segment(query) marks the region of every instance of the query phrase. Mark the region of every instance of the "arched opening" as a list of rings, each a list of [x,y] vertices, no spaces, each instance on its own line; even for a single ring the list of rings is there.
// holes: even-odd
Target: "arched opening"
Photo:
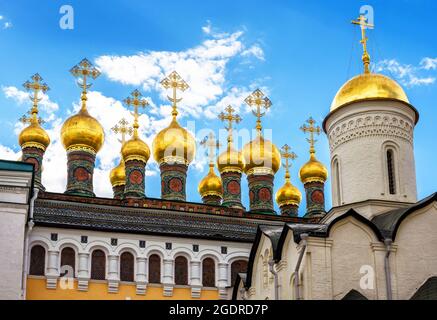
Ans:
[[[342,204],[341,201],[340,182],[340,172],[338,159],[335,159],[333,163],[333,174],[334,194],[334,198],[336,202],[337,206],[339,206]]]
[[[40,245],[34,245],[31,250],[30,259],[29,274],[31,275],[44,276],[45,272],[45,248]]]
[[[369,300],[364,295],[357,291],[353,289],[352,289],[341,299],[344,300]]]
[[[188,285],[188,259],[183,256],[177,256],[175,260],[174,274],[175,280],[175,284],[178,285]]]
[[[419,288],[411,298],[411,300],[437,300],[437,277],[431,277]]]
[[[387,168],[387,175],[388,179],[389,193],[393,195],[396,194],[396,183],[395,176],[394,157],[394,153],[392,149],[388,149],[386,152]]]
[[[98,249],[92,252],[91,265],[91,279],[98,280],[105,280],[106,276],[106,258],[105,254],[102,250]]]
[[[246,260],[235,260],[231,265],[231,286],[234,286],[238,273],[246,273],[248,264]]]
[[[149,268],[148,275],[149,283],[154,283],[158,284],[161,283],[161,259],[159,255],[155,254],[153,254],[148,258]]]
[[[134,255],[129,252],[125,252],[121,254],[120,259],[120,279],[121,281],[132,282],[134,281]]]
[[[215,261],[211,258],[205,258],[202,263],[202,285],[205,287],[215,287]]]
[[[74,278],[75,276],[75,251],[71,247],[67,247],[61,250],[61,278],[62,276],[66,276],[69,278]]]

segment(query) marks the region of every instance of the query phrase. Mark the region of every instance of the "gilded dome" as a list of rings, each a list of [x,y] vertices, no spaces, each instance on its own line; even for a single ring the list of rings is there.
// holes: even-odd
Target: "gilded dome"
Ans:
[[[114,187],[125,185],[125,164],[123,160],[124,159],[121,159],[119,164],[110,171],[110,175],[109,176],[111,184]]]
[[[327,168],[320,162],[315,157],[314,153],[311,153],[310,159],[307,163],[302,166],[299,172],[300,179],[304,184],[310,182],[320,182],[324,183],[327,180],[328,174]]]
[[[50,143],[50,139],[47,133],[39,124],[35,123],[31,123],[30,125],[23,129],[19,135],[19,143],[21,148],[30,147],[35,147],[41,149],[45,151]]]
[[[246,174],[249,170],[259,167],[263,167],[272,168],[273,174],[277,172],[280,167],[281,163],[281,155],[277,147],[270,141],[264,139],[260,134],[259,136],[244,146],[242,152],[245,164],[245,170]]]
[[[98,152],[102,146],[104,141],[104,131],[100,123],[85,110],[81,110],[78,114],[72,116],[65,121],[61,130],[61,139],[65,149],[67,150],[72,149],[90,149],[94,152]]]
[[[244,160],[243,156],[241,152],[235,150],[232,146],[228,146],[227,150],[220,154],[218,158],[217,159],[217,166],[220,173],[226,172],[228,170],[234,170],[240,172],[244,171]]]
[[[194,157],[196,148],[195,140],[189,132],[180,126],[176,119],[173,119],[169,126],[158,133],[153,142],[153,147],[152,145],[154,159],[159,163],[170,161],[181,162],[187,164],[191,163]]]
[[[298,188],[296,187],[287,179],[284,185],[277,191],[276,196],[276,201],[279,207],[281,207],[287,205],[292,205],[299,206],[300,203],[302,198],[302,195]]]
[[[208,196],[217,196],[222,197],[223,193],[222,180],[215,174],[213,165],[210,165],[210,169],[208,174],[201,181],[198,186],[198,190],[202,198]]]
[[[344,84],[337,93],[331,105],[330,111],[333,111],[349,103],[363,100],[384,99],[392,99],[410,104],[408,98],[402,87],[397,82],[381,74],[369,73],[365,73],[354,77]]]
[[[121,151],[124,161],[135,160],[144,161],[146,164],[150,157],[150,149],[147,144],[143,141],[137,136],[134,135],[131,139],[125,142],[122,147]]]

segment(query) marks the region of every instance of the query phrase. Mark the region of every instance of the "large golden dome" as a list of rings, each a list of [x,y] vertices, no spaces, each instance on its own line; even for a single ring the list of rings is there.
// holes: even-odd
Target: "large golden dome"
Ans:
[[[31,147],[35,147],[41,149],[45,151],[50,143],[50,139],[47,133],[39,124],[35,123],[31,123],[30,125],[23,129],[19,135],[19,143],[22,148]]]
[[[300,179],[303,183],[316,182],[320,182],[324,183],[327,179],[328,175],[328,170],[321,162],[317,160],[314,153],[311,152],[310,159],[307,163],[302,166],[299,172]]]
[[[245,172],[248,173],[252,169],[259,167],[263,167],[272,168],[273,174],[277,172],[280,167],[281,163],[281,155],[277,147],[270,141],[264,139],[260,134],[255,139],[248,143],[244,146],[242,151],[245,164]]]
[[[244,169],[244,160],[243,156],[241,152],[235,150],[232,146],[228,146],[226,151],[225,151],[218,156],[217,161],[217,166],[220,173],[222,173],[228,171],[228,170],[242,172]]]
[[[210,169],[208,175],[204,177],[201,181],[198,186],[198,190],[202,198],[208,196],[217,196],[222,197],[223,193],[222,180],[215,174],[213,165],[210,165]]]
[[[196,146],[195,140],[189,132],[180,126],[176,119],[173,119],[169,126],[158,133],[153,142],[153,147],[152,145],[154,159],[159,163],[165,162],[169,160],[182,163],[189,164],[193,159],[195,154]]]
[[[287,205],[292,205],[299,206],[300,203],[302,198],[302,195],[298,188],[296,187],[287,179],[284,185],[277,191],[276,196],[276,201],[279,207],[281,207]]]
[[[78,114],[72,116],[65,121],[61,130],[61,139],[65,149],[67,150],[74,149],[89,149],[94,152],[97,153],[103,145],[104,139],[104,130],[98,121],[90,115],[87,111],[82,109]]]
[[[136,136],[135,136],[123,144],[121,151],[124,161],[137,160],[147,163],[150,157],[150,149],[147,144],[138,137]]]
[[[123,160],[124,159],[120,159],[120,163],[110,171],[110,176],[109,174],[111,185],[114,187],[125,185],[125,177],[126,179],[125,172],[125,164]]]
[[[401,101],[409,104],[408,98],[401,86],[395,81],[384,75],[372,73],[365,73],[354,77],[344,84],[337,93],[331,105],[330,111],[333,111],[352,102],[377,99],[389,99]]]

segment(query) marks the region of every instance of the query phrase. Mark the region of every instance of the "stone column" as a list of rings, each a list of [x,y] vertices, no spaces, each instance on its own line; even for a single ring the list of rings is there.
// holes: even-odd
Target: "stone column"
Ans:
[[[219,294],[219,298],[220,300],[224,300],[228,299],[228,293],[226,289],[228,285],[228,273],[229,265],[228,263],[220,262],[218,265],[218,279],[217,283],[218,283]]]
[[[125,160],[126,181],[124,193],[124,199],[141,199],[145,198],[145,170],[146,162],[138,160]]]
[[[146,294],[147,284],[147,274],[146,270],[147,264],[147,258],[143,257],[137,257],[136,260],[137,264],[136,277],[136,294],[139,295],[144,295]]]
[[[59,276],[59,251],[49,250],[48,253],[48,261],[46,279],[46,287],[49,289],[56,289],[57,285],[57,280]]]
[[[190,278],[191,294],[192,298],[200,298],[202,285],[201,280],[201,262],[198,260],[193,260],[190,262],[191,272],[191,280]]]
[[[68,169],[67,182],[67,190],[64,192],[67,194],[78,195],[83,196],[94,197],[95,195],[93,191],[93,175],[94,171],[96,154],[88,149],[79,150],[77,149],[67,150],[67,165]]]
[[[43,149],[35,147],[25,147],[23,148],[22,149],[22,160],[23,162],[32,163],[34,166],[34,182],[36,187],[44,192],[45,188],[41,183],[43,157],[45,152]]]
[[[174,280],[174,272],[173,268],[174,262],[172,259],[164,259],[163,264],[164,264],[163,285],[164,290],[163,295],[166,296],[172,296],[173,294]]]
[[[304,184],[305,191],[306,195],[307,213],[306,211],[305,217],[314,217],[323,216],[325,213],[325,206],[324,187],[324,183],[315,181],[313,182],[309,182]]]
[[[263,173],[248,172],[247,175],[249,189],[250,211],[254,213],[262,213],[273,214],[275,213],[273,205],[273,186],[274,178],[273,174]]]
[[[161,177],[161,198],[164,200],[169,200],[186,201],[186,182],[188,166],[184,164],[173,164],[163,163],[160,165]]]
[[[78,256],[79,261],[78,280],[78,290],[81,291],[87,291],[88,289],[88,283],[90,278],[89,263],[88,265],[89,259],[89,253],[79,253]]]
[[[116,293],[118,292],[119,282],[120,281],[119,274],[119,265],[118,260],[119,262],[119,256],[115,255],[108,255],[108,292],[111,293]]]
[[[222,205],[229,207],[244,208],[241,201],[241,179],[242,173],[239,171],[225,171],[221,173],[221,177],[223,185],[223,200]]]
[[[280,206],[281,215],[283,216],[287,216],[296,217],[298,216],[298,206],[292,204],[288,204],[286,205]]]

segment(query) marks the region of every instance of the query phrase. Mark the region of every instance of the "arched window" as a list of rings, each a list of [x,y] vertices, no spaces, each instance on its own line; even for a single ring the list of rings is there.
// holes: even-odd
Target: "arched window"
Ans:
[[[149,270],[148,275],[149,279],[149,283],[161,283],[161,260],[159,255],[155,254],[154,254],[149,257]]]
[[[65,269],[63,270],[65,271],[61,272],[61,276],[74,277],[75,275],[75,250],[69,247],[66,247],[61,251],[61,269]],[[68,266],[70,268],[62,268],[64,266]]]
[[[396,185],[395,176],[394,159],[394,155],[393,150],[389,149],[388,149],[386,153],[387,161],[388,182],[389,189],[389,193],[392,194],[396,194]]]
[[[92,252],[91,265],[91,279],[98,280],[105,280],[106,274],[106,260],[105,253],[101,250],[97,249]]]
[[[129,252],[125,252],[121,254],[120,259],[120,280],[122,281],[133,282],[134,280],[134,256]]]
[[[30,262],[29,273],[30,275],[34,275],[43,276],[45,273],[45,249],[40,245],[36,245],[32,247],[30,257]]]
[[[340,181],[340,175],[339,164],[338,159],[335,159],[333,165],[334,175],[333,173],[335,195],[335,199],[339,207],[342,203],[341,202]]]
[[[231,265],[231,286],[234,286],[238,273],[243,273],[247,272],[247,265],[248,265],[247,261],[243,260],[235,260]]]
[[[182,256],[178,256],[175,260],[175,273],[174,271],[175,283],[177,285],[188,285],[188,260],[184,257]]]
[[[215,261],[211,258],[205,258],[202,263],[202,285],[205,287],[215,287]]]

